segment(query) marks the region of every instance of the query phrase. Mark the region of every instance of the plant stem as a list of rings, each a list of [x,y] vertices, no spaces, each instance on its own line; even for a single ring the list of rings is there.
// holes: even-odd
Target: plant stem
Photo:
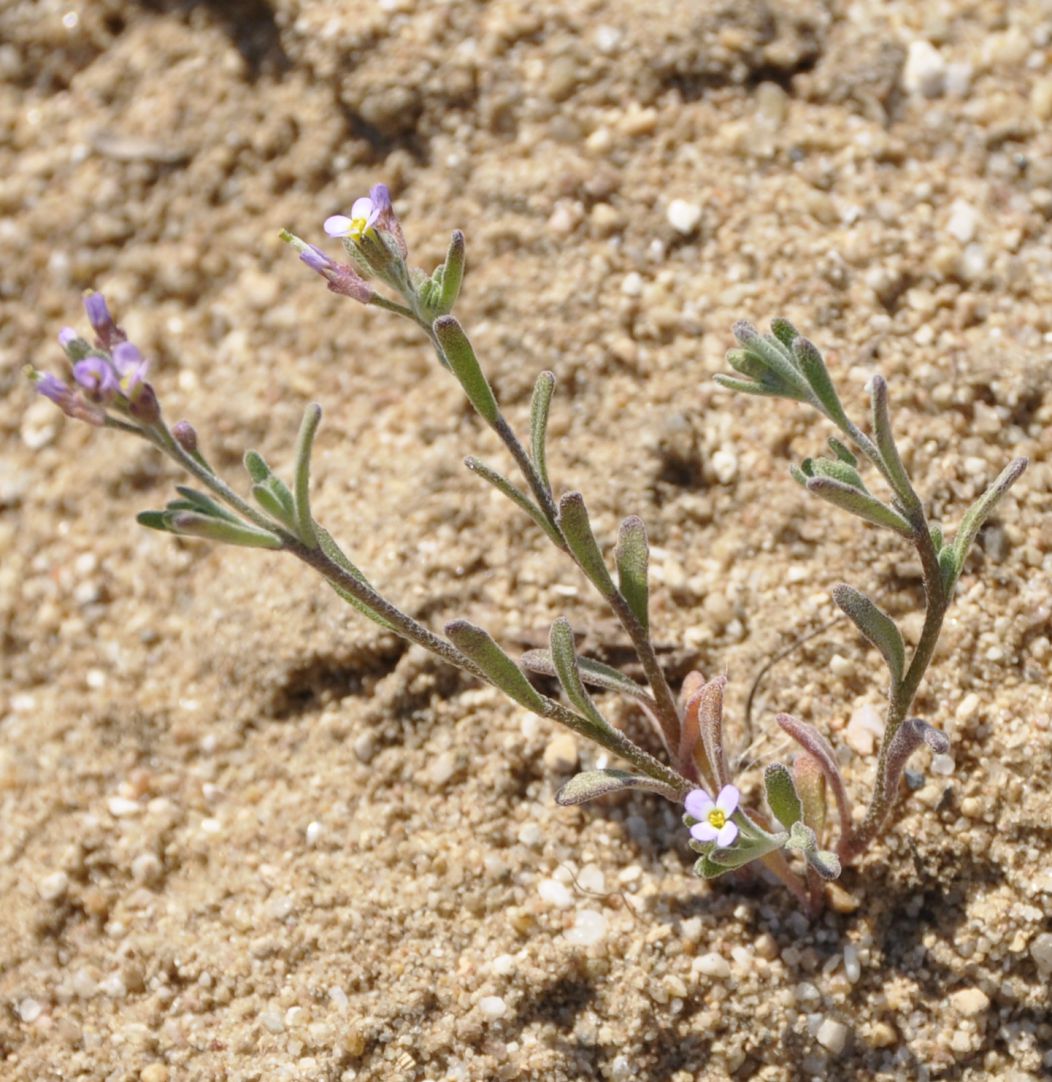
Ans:
[[[897,792],[893,784],[898,779],[888,778],[888,753],[892,739],[908,715],[914,698],[934,654],[950,599],[944,588],[936,551],[922,511],[910,516],[916,547],[921,559],[926,602],[925,618],[919,640],[907,670],[901,681],[891,687],[872,797],[863,822],[847,836],[842,836],[837,852],[844,864],[858,858],[873,841],[891,811],[894,801],[885,794]]]

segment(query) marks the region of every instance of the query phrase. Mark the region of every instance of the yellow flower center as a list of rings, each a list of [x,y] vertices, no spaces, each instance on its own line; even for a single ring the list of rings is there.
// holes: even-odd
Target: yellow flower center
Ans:
[[[722,829],[726,822],[726,816],[724,812],[717,808],[715,808],[708,813],[707,818],[710,825],[717,830]]]
[[[362,217],[351,219],[350,225],[348,229],[348,235],[353,239],[360,239],[367,232],[367,218]]]

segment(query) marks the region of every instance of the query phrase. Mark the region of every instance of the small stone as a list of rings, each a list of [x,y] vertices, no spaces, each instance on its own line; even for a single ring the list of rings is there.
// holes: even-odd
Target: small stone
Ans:
[[[702,209],[700,205],[680,199],[673,199],[667,209],[667,220],[675,231],[685,236],[689,236],[698,228],[702,215]]]
[[[452,752],[446,751],[437,755],[428,767],[428,777],[433,787],[440,789],[446,785],[455,774],[457,766],[456,757]]]
[[[713,472],[718,482],[722,484],[729,484],[734,481],[738,473],[738,458],[734,451],[727,449],[719,449],[712,456],[711,463]]]
[[[1030,96],[1030,107],[1035,116],[1042,121],[1052,119],[1052,76],[1036,80],[1032,86]]]
[[[789,96],[781,86],[773,82],[765,81],[760,83],[755,92],[755,100],[758,114],[767,122],[771,128],[777,128],[782,125],[787,115],[789,104]]]
[[[1052,974],[1052,933],[1044,932],[1036,936],[1030,945],[1030,954],[1043,977]]]
[[[825,1018],[819,1026],[816,1035],[816,1040],[821,1046],[834,1055],[839,1055],[845,1048],[849,1034],[849,1028],[843,1023],[831,1018]]]
[[[860,977],[861,968],[857,949],[854,944],[849,943],[845,945],[843,955],[845,976],[851,984],[857,983]]]
[[[501,976],[509,976],[516,970],[516,964],[514,956],[510,954],[501,954],[493,959],[490,965],[490,970],[494,975]]]
[[[837,913],[848,914],[855,912],[860,906],[859,900],[838,883],[830,882],[825,884],[826,894],[831,908]]]
[[[950,1005],[955,1012],[966,1017],[973,1017],[983,1013],[990,1007],[989,997],[980,989],[975,987],[958,990],[950,995]]]
[[[113,999],[124,999],[127,993],[127,989],[123,979],[119,973],[115,973],[103,979],[99,984],[99,990],[106,996]]]
[[[869,756],[873,754],[875,745],[883,730],[880,712],[873,704],[865,703],[854,710],[846,727],[844,735],[845,742],[857,753],[862,756]]]
[[[892,1046],[898,1042],[898,1035],[893,1027],[885,1021],[878,1021],[871,1027],[869,1042],[874,1048],[884,1048]]]
[[[727,960],[718,953],[710,952],[693,959],[692,970],[697,974],[719,980],[727,979],[731,973],[731,967]]]
[[[38,892],[44,901],[56,901],[65,895],[69,886],[68,875],[63,871],[58,871],[45,876],[38,884]]]
[[[480,1011],[486,1018],[494,1020],[501,1018],[507,1013],[507,1005],[505,1001],[501,996],[485,996],[479,1002],[479,1007]]]
[[[957,199],[951,204],[950,215],[947,225],[947,231],[962,245],[968,244],[974,239],[980,223],[980,215],[975,207],[963,200]]]
[[[625,296],[634,297],[638,297],[643,293],[644,287],[644,282],[642,276],[637,272],[634,271],[627,274],[622,281],[621,286],[621,291]]]
[[[277,1009],[269,1008],[259,1014],[259,1020],[266,1029],[272,1033],[277,1034],[284,1032],[285,1026],[284,1019],[281,1013]]]
[[[140,1073],[140,1082],[168,1082],[169,1078],[169,1073],[168,1068],[164,1065],[155,1063],[144,1067]]]
[[[568,773],[576,769],[578,762],[578,750],[576,740],[571,732],[557,732],[549,741],[543,754],[543,764],[547,771],[555,773]]]
[[[107,799],[107,808],[112,816],[119,818],[129,817],[139,814],[142,808],[139,802],[120,796],[114,796]]]
[[[78,968],[71,977],[71,987],[74,994],[83,999],[88,999],[94,996],[98,989],[98,983],[90,971],[85,968]]]
[[[353,753],[360,762],[367,764],[371,761],[375,754],[376,749],[375,740],[371,731],[367,731],[358,735],[353,741],[352,746]]]
[[[929,99],[938,97],[944,92],[946,80],[947,67],[946,62],[938,51],[926,40],[915,40],[909,44],[907,59],[902,72],[902,84],[907,93]]]
[[[305,832],[305,839],[308,846],[312,847],[316,845],[324,832],[324,827],[322,823],[318,821],[312,821],[307,826]]]
[[[599,911],[592,909],[582,909],[576,915],[574,925],[564,933],[566,940],[575,946],[588,947],[596,945],[605,937],[607,930],[607,921],[605,916]]]
[[[31,1024],[39,1018],[43,1011],[43,1007],[41,1003],[31,997],[27,997],[18,1002],[17,1008],[17,1012],[22,1022],[27,1024]]]
[[[538,885],[538,892],[545,903],[555,908],[568,908],[574,904],[574,898],[572,892],[562,883],[555,879],[547,878],[540,881]]]
[[[955,762],[952,756],[948,754],[937,754],[932,756],[930,767],[932,774],[945,777],[951,776],[954,772],[955,768]]]
[[[577,883],[581,889],[596,894],[603,894],[605,890],[605,876],[602,870],[595,864],[588,864],[581,869],[577,876]]]
[[[531,847],[535,847],[541,844],[544,836],[540,826],[534,822],[526,822],[520,827],[517,837],[518,841],[522,844]]]
[[[160,880],[163,872],[163,867],[160,860],[154,853],[147,852],[138,855],[133,860],[131,866],[132,878],[137,882],[147,886],[155,884]]]

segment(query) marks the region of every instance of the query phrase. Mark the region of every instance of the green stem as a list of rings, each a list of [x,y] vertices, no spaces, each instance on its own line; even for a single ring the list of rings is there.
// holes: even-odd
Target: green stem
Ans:
[[[901,681],[891,687],[872,797],[863,822],[848,836],[842,838],[837,852],[844,863],[854,860],[865,851],[880,831],[893,806],[895,789],[887,783],[898,779],[888,779],[888,754],[892,739],[907,717],[914,698],[934,654],[950,599],[943,585],[937,554],[922,511],[910,518],[914,533],[914,541],[921,559],[926,602],[925,618],[919,640],[907,670]]]

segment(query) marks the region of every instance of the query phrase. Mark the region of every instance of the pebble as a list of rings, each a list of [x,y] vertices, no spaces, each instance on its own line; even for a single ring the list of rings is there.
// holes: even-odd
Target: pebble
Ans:
[[[117,818],[122,818],[137,815],[142,810],[142,806],[136,801],[120,796],[112,796],[107,801],[107,807],[111,815]]]
[[[673,199],[667,209],[667,220],[675,231],[685,236],[693,234],[700,223],[702,215],[702,209],[700,205],[680,199]]]
[[[518,832],[517,839],[521,844],[531,847],[535,847],[541,844],[543,840],[543,833],[539,825],[534,822],[525,822],[520,828]]]
[[[312,821],[307,826],[305,832],[305,839],[308,846],[312,847],[316,845],[324,832],[324,827],[322,823],[318,821]]]
[[[572,893],[564,884],[553,878],[541,879],[538,885],[538,892],[542,900],[547,904],[555,908],[568,908],[574,904],[574,897]]]
[[[824,1018],[817,1030],[816,1039],[821,1046],[834,1055],[840,1054],[845,1048],[849,1034],[849,1029],[844,1023],[830,1018]]]
[[[621,291],[625,296],[634,297],[638,297],[643,293],[644,287],[644,281],[641,275],[634,271],[627,274],[622,281],[621,286]]]
[[[557,773],[568,773],[576,769],[578,762],[578,750],[577,743],[572,733],[568,732],[558,732],[549,741],[543,754],[543,764],[547,771]]]
[[[727,960],[718,953],[710,952],[693,959],[692,970],[698,974],[720,980],[728,978],[731,973],[731,967]]]
[[[434,787],[441,788],[445,786],[455,774],[457,765],[455,755],[451,752],[447,751],[439,754],[433,759],[428,769],[429,780]]]
[[[933,775],[946,777],[950,776],[954,773],[955,767],[955,762],[952,756],[948,754],[938,754],[931,757],[930,768]]]
[[[1033,84],[1030,93],[1030,107],[1035,116],[1042,121],[1052,119],[1052,76],[1036,80]]]
[[[951,1007],[955,1012],[966,1017],[973,1017],[983,1013],[990,1007],[989,997],[980,989],[975,987],[958,990],[951,994],[949,998]]]
[[[168,1082],[169,1076],[168,1068],[164,1065],[160,1064],[151,1064],[143,1068],[140,1074],[140,1082]]]
[[[577,883],[581,889],[597,894],[604,894],[606,885],[604,873],[596,864],[588,864],[581,869],[577,876]]]
[[[857,983],[860,977],[861,969],[857,948],[853,944],[849,943],[845,945],[843,955],[845,975],[851,984]]]
[[[69,885],[68,875],[63,871],[58,871],[45,876],[38,884],[38,892],[44,901],[55,901],[64,896],[68,889]]]
[[[720,449],[713,454],[711,462],[713,472],[718,482],[722,484],[729,484],[734,481],[738,474],[738,457],[733,451],[726,449]]]
[[[575,946],[586,947],[596,945],[605,937],[607,930],[607,919],[602,913],[594,909],[582,909],[576,915],[574,925],[564,933],[566,939]]]
[[[259,1014],[259,1019],[263,1026],[272,1033],[277,1034],[284,1032],[285,1026],[284,1019],[281,1013],[277,1009],[268,1008]]]
[[[945,90],[947,71],[946,62],[938,51],[926,40],[915,40],[909,44],[907,59],[902,72],[902,84],[907,93],[929,99],[939,97]]]
[[[844,733],[845,742],[860,756],[869,756],[873,754],[876,743],[883,730],[881,715],[877,707],[870,703],[865,703],[856,708],[853,712]]]
[[[946,230],[962,245],[967,245],[974,239],[980,223],[980,216],[978,210],[969,203],[960,199],[956,199],[951,206]]]
[[[490,970],[494,975],[501,976],[509,976],[515,971],[516,965],[514,956],[510,954],[501,954],[494,958],[490,965]]]
[[[498,1019],[504,1016],[507,1012],[507,1005],[504,999],[499,996],[484,996],[479,1002],[479,1009],[484,1016],[490,1019]]]
[[[1052,932],[1043,932],[1035,937],[1030,946],[1030,954],[1043,977],[1052,974]]]
[[[23,1023],[30,1024],[34,1022],[43,1013],[43,1005],[31,997],[27,997],[18,1002],[17,1009],[19,1017]]]
[[[163,867],[158,857],[154,853],[146,852],[135,857],[131,864],[132,877],[136,882],[146,885],[152,885],[159,881],[162,875]]]

